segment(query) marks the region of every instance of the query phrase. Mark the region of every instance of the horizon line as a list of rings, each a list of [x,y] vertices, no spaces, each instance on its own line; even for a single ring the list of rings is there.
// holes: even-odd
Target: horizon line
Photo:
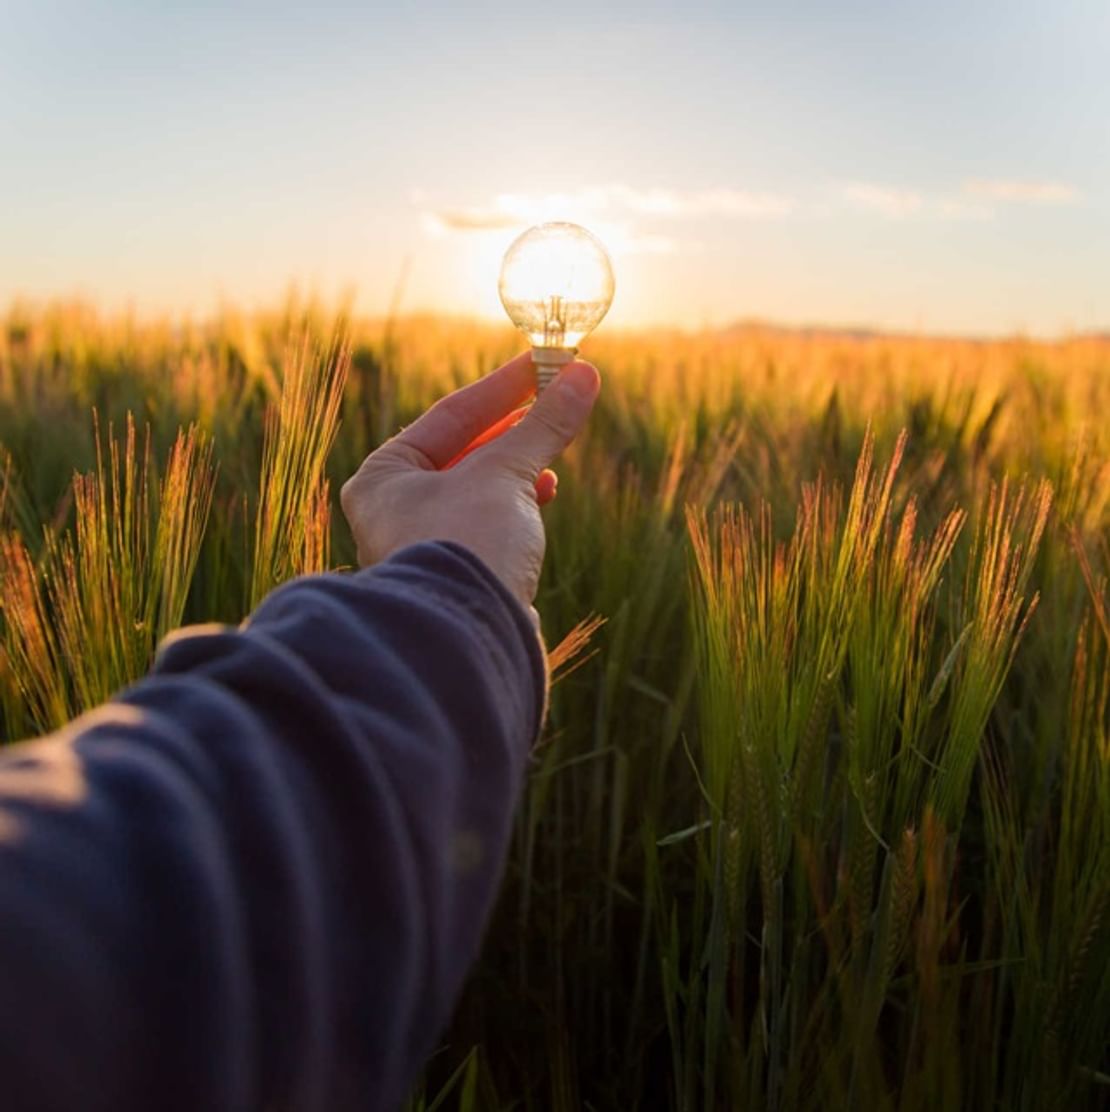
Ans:
[[[291,312],[316,312],[372,324],[434,321],[513,333],[512,323],[489,315],[423,307],[400,310],[354,308],[355,294],[330,297],[291,289],[284,297],[267,300],[217,296],[209,308],[179,307],[141,307],[131,298],[112,303],[80,293],[43,295],[15,294],[0,302],[0,320],[7,326],[20,315],[42,316],[54,311],[84,312],[108,322],[127,322],[149,327],[215,324],[226,314],[260,318]],[[913,327],[904,325],[815,319],[790,320],[781,318],[739,315],[726,321],[693,325],[678,322],[603,324],[597,329],[601,339],[663,335],[708,337],[747,332],[759,332],[860,341],[877,340],[926,340],[985,344],[1015,342],[1054,344],[1082,341],[1110,343],[1110,325],[1082,328],[1062,327],[1053,331],[1019,328],[1005,330]]]

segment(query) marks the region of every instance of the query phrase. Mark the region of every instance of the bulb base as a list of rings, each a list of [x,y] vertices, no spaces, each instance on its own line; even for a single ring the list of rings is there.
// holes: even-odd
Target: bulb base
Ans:
[[[536,371],[537,389],[537,395],[541,394],[556,376],[562,366],[572,361],[577,353],[577,348],[553,347],[536,346],[532,350],[532,361]]]

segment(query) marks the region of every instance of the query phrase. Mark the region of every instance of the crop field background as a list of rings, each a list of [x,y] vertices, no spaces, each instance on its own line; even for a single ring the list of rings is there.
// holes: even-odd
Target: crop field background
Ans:
[[[599,336],[584,351],[603,373],[603,393],[587,434],[561,462],[539,605],[549,646],[562,644],[545,735],[533,756],[503,887],[478,968],[410,1107],[492,1109],[1070,1109],[1110,1109],[1110,339],[988,343],[748,329],[722,333]],[[0,320],[0,443],[3,447],[0,699],[7,740],[54,729],[145,672],[164,633],[188,621],[240,621],[273,585],[297,574],[354,564],[336,492],[366,453],[450,389],[485,373],[519,350],[511,331],[444,318],[369,322],[293,302],[268,315],[225,314],[207,324],[137,323],[72,305],[10,308]]]

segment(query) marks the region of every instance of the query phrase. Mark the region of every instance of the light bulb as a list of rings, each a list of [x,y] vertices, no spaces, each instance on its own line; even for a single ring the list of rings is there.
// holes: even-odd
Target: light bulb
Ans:
[[[510,319],[528,338],[533,347],[533,361],[536,367],[538,392],[544,390],[561,366],[572,360],[582,339],[595,329],[608,311],[615,290],[611,261],[599,240],[585,228],[570,222],[545,223],[527,230],[511,244],[503,260],[499,282],[499,296]]]

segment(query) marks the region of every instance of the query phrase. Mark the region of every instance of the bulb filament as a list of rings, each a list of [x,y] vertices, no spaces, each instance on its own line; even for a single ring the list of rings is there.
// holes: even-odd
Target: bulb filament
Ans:
[[[561,295],[551,295],[546,301],[544,333],[544,346],[551,347],[562,347],[564,343],[566,320],[566,313],[564,299]]]

